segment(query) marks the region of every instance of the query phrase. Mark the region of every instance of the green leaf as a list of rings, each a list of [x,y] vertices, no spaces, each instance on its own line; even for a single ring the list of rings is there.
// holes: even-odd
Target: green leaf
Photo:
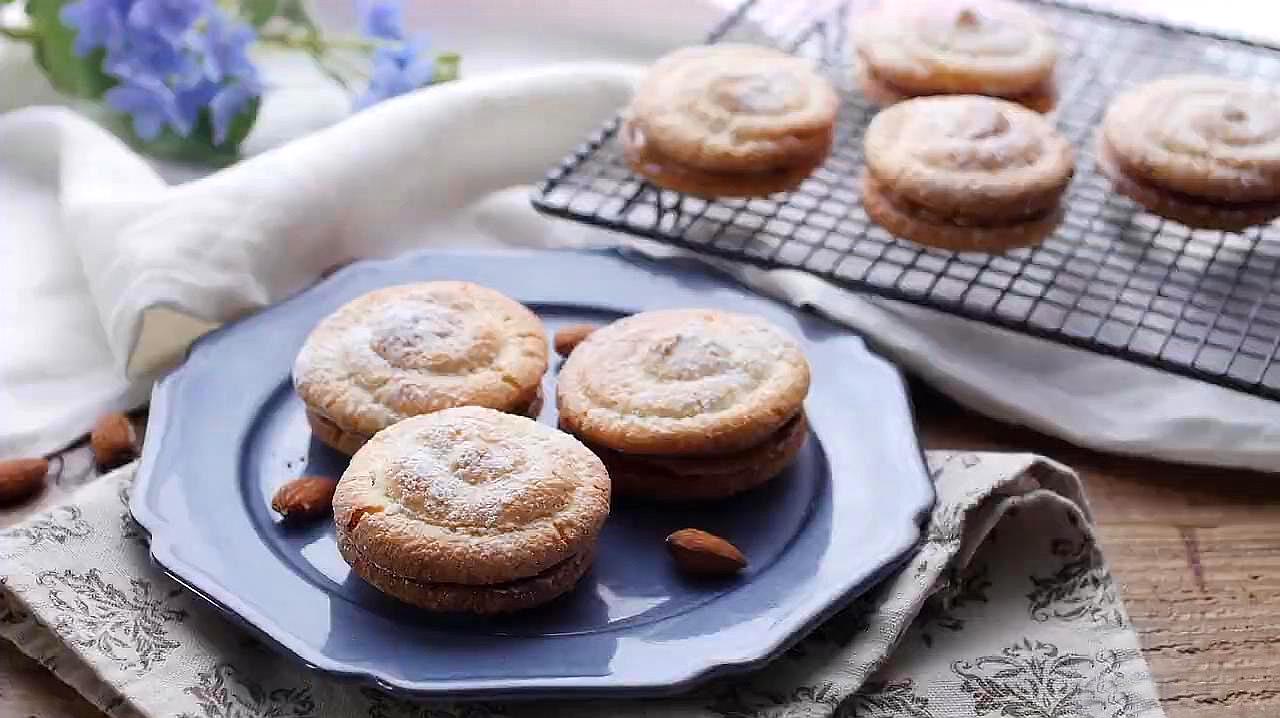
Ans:
[[[255,98],[233,121],[228,131],[227,139],[219,148],[237,153],[239,146],[247,137],[256,121],[261,103],[261,98]],[[207,119],[207,116],[202,116],[202,127]],[[210,125],[208,137],[212,138],[212,129]]]
[[[306,10],[302,0],[278,0],[278,8],[275,14],[292,22],[299,26],[313,31],[317,30],[317,26],[310,17]]]
[[[100,98],[105,91],[116,83],[101,71],[104,54],[100,49],[82,58],[75,55],[73,48],[76,31],[64,25],[59,18],[59,12],[67,0],[27,0],[26,9],[34,31],[40,36],[34,43],[35,58],[53,85],[65,93],[92,99]]]
[[[243,17],[256,28],[260,28],[278,14],[280,4],[280,0],[240,0],[240,10]]]

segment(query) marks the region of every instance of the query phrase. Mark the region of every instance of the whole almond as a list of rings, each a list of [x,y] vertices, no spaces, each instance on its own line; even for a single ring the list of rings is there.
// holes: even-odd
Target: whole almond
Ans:
[[[666,539],[666,544],[678,567],[683,571],[693,575],[716,576],[732,575],[746,567],[747,561],[741,552],[732,544],[719,536],[697,529],[687,528],[672,533]]]
[[[93,428],[90,437],[90,443],[97,465],[103,469],[115,468],[136,458],[138,453],[138,438],[132,423],[123,413],[113,413],[102,417]]]
[[[0,504],[9,504],[18,502],[35,494],[43,487],[50,463],[44,458],[33,458],[31,459],[17,459],[0,462]]]
[[[304,476],[282,485],[274,494],[271,505],[274,510],[290,521],[317,517],[330,513],[332,500],[338,483],[333,478],[314,476]]]
[[[563,327],[555,333],[553,341],[555,352],[563,357],[567,357],[579,343],[598,328],[595,324],[575,324]]]

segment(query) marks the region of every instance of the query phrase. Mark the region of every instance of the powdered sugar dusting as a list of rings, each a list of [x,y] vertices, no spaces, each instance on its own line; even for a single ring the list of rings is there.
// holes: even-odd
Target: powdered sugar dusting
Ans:
[[[556,454],[548,451],[547,440],[525,435],[513,435],[487,419],[466,418],[430,423],[399,441],[403,453],[391,462],[388,473],[390,494],[420,517],[437,525],[458,528],[494,528],[519,525],[551,515],[564,508],[575,487],[559,477],[551,464]]]
[[[353,300],[320,323],[300,352],[294,366],[295,383],[307,404],[324,408],[325,414],[347,418],[370,434],[404,417],[450,407],[472,404],[508,409],[535,387],[546,368],[546,339],[535,316],[517,303],[492,290],[462,282],[430,282],[378,290]]]
[[[1007,104],[999,101],[967,98],[961,102],[952,101],[936,102],[926,111],[920,111],[913,117],[916,125],[905,127],[900,135],[923,162],[932,167],[968,171],[994,172],[1034,164],[1044,153],[1044,137],[1028,125],[1027,116],[1016,110],[1017,114],[1011,115]]]
[[[759,114],[777,114],[792,110],[800,104],[799,88],[803,87],[800,80],[791,72],[774,70],[754,73],[734,73],[715,78],[711,83],[709,92],[719,105],[732,112]]]
[[[702,317],[690,317],[678,323],[657,328],[644,324],[627,325],[609,335],[605,355],[589,359],[600,368],[587,373],[583,391],[596,403],[633,416],[684,418],[725,411],[753,400],[755,395],[783,372],[792,371],[799,354],[793,343],[763,323],[744,318],[727,323]]]

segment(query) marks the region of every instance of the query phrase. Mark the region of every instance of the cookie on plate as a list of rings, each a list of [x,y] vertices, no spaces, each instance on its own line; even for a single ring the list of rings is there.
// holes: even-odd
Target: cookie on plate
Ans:
[[[307,407],[307,416],[316,438],[338,450],[351,455],[377,432],[405,418],[457,406],[476,405],[516,413],[532,412],[538,404],[540,383],[548,365],[547,335],[539,318],[521,304],[491,289],[465,282],[443,281],[396,286],[373,291],[348,303],[318,324],[299,351],[293,370],[294,388]]]
[[[1107,109],[1099,136],[1097,156],[1100,167],[1117,189],[1154,213],[1193,227],[1234,230],[1268,222],[1280,216],[1280,92],[1254,87],[1240,81],[1210,76],[1173,76],[1142,85],[1117,97]]]
[[[881,111],[870,124],[864,136],[866,167],[863,179],[863,206],[869,217],[895,235],[917,243],[957,251],[999,252],[1039,242],[1055,228],[1061,217],[1060,202],[1074,172],[1073,148],[1041,115],[1013,102],[984,96],[958,95],[915,98]]]
[[[526,418],[480,407],[461,407],[410,418],[378,433],[354,455],[334,494],[333,507],[339,550],[354,572],[376,588],[405,602],[436,611],[487,614],[510,612],[543,604],[572,589],[591,564],[598,536],[610,509],[610,479],[599,458],[571,436]]]
[[[927,0],[920,2],[883,2],[878,8],[857,17],[854,29],[857,78],[868,98],[879,104],[890,104],[915,96],[946,94],[979,94],[1009,99],[1044,113],[1054,106],[1053,72],[1057,55],[1056,44],[1047,25],[1032,12],[1008,0]]]
[[[625,157],[634,171],[660,187],[704,197],[737,197],[764,196],[796,187],[826,160],[832,145],[838,98],[830,83],[818,74],[809,61],[764,47],[736,43],[685,48],[659,59],[638,87],[621,130]]]
[[[576,347],[561,369],[557,393],[561,427],[577,436],[604,460],[618,494],[665,500],[713,499],[726,497],[758,486],[779,475],[801,450],[808,433],[802,406],[809,387],[809,366],[796,343],[761,318],[713,310],[691,309],[646,312],[628,317],[595,331]]]

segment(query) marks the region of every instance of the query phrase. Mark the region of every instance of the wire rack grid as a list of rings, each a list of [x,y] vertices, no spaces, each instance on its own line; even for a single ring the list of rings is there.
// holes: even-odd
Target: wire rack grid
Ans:
[[[862,166],[862,134],[877,109],[860,94],[853,81],[850,28],[868,2],[849,0],[815,10],[813,4],[776,0],[755,0],[741,6],[712,33],[711,40],[768,43],[816,60],[843,96],[830,159],[796,190],[762,199],[707,200],[658,189],[632,175],[623,158],[615,118],[552,170],[535,193],[533,202],[540,211],[709,253],[768,266],[803,269],[850,288],[925,306],[1280,400],[1280,291],[1280,229],[1272,225],[1237,233],[1189,229],[1146,212],[1116,192],[1094,166],[1093,139],[1108,102],[1121,90],[1156,77],[1183,72],[1204,72],[1275,84],[1280,78],[1280,50],[1245,41],[1118,16],[1044,0],[1031,3],[1051,24],[1059,40],[1057,128],[1077,147],[1077,172],[1067,193],[1065,219],[1053,235],[1037,247],[996,255],[948,252],[898,240],[869,221],[860,204],[858,181]]]

